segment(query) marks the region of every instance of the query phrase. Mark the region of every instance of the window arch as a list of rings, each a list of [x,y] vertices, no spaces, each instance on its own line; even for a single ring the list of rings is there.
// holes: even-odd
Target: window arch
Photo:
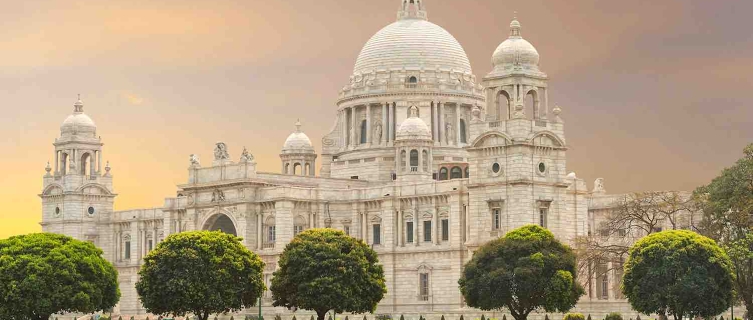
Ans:
[[[305,168],[304,176],[305,175],[310,175],[308,176],[312,175],[311,169],[311,165],[310,163],[306,163]]]
[[[460,139],[461,143],[467,143],[466,128],[466,124],[464,119],[460,119],[460,124],[459,131]]]
[[[502,120],[511,118],[512,111],[510,107],[510,96],[505,90],[500,90],[497,96],[497,120]]]
[[[414,149],[410,151],[410,161],[411,171],[417,171],[419,163],[419,154],[417,150]]]
[[[439,172],[439,177],[437,178],[441,181],[442,180],[448,180],[448,169],[444,167],[442,167]]]
[[[304,217],[300,216],[296,216],[294,220],[294,227],[293,234],[294,236],[304,231],[306,224],[306,220]]]
[[[530,90],[526,93],[525,104],[526,115],[531,117],[533,119],[539,119],[540,117],[539,103],[538,94],[536,90]]]
[[[409,76],[406,80],[406,86],[409,88],[414,88],[417,86],[418,80],[416,76]]]
[[[293,167],[293,171],[292,174],[295,175],[299,175],[301,171],[301,164],[299,163],[295,163]]]
[[[450,179],[462,179],[463,177],[463,173],[461,168],[456,166],[457,167],[453,167],[450,171]]]
[[[79,167],[81,176],[82,175],[86,175],[90,173],[91,171],[93,174],[92,167],[92,157],[91,157],[89,152],[86,152],[82,154],[79,164],[80,168]]]
[[[367,122],[366,120],[362,120],[361,124],[360,135],[360,144],[365,144],[367,141]]]

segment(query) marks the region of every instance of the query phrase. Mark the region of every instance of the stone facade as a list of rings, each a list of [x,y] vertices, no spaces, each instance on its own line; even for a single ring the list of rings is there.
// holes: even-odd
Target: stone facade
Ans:
[[[162,208],[113,212],[114,193],[109,164],[101,171],[102,146],[93,121],[83,113],[83,103],[79,100],[61,128],[61,136],[55,141],[56,165],[47,167],[42,194],[44,231],[61,233],[96,243],[118,270],[122,298],[114,312],[127,315],[144,315],[134,288],[142,258],[168,235],[189,230],[220,230],[242,236],[244,245],[261,256],[266,263],[265,280],[268,284],[280,253],[296,233],[309,228],[333,227],[365,241],[377,251],[384,267],[388,290],[376,313],[428,315],[481,315],[465,305],[457,284],[462,269],[477,247],[525,224],[542,224],[564,242],[591,234],[600,214],[610,208],[612,196],[605,194],[602,181],[590,192],[585,182],[566,170],[567,147],[560,107],[551,108],[547,96],[547,76],[538,69],[539,56],[534,47],[522,38],[520,22],[512,20],[509,38],[493,53],[493,70],[478,84],[463,49],[447,31],[430,22],[422,0],[402,0],[397,21],[378,32],[363,48],[349,82],[338,95],[335,125],[323,139],[319,176],[315,175],[316,152],[299,124],[285,142],[281,154],[282,173],[258,173],[253,156],[245,149],[236,162],[223,142],[215,146],[212,164],[204,166],[194,154],[190,158],[186,183],[177,186],[177,197],[166,198]],[[576,309],[597,317],[611,311],[622,311],[627,318],[636,316],[619,294],[617,276],[609,276],[608,292],[586,295]],[[283,313],[287,310],[272,308],[269,291],[263,299],[265,313]]]

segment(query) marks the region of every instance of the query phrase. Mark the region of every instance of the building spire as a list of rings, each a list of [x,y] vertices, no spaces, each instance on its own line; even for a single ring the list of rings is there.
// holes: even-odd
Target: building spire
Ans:
[[[301,129],[301,124],[300,119],[297,119],[296,123],[295,124],[296,128],[296,132],[301,132],[300,127]]]
[[[75,104],[74,105],[74,112],[78,113],[82,113],[83,111],[83,106],[84,106],[80,96],[80,94],[78,94],[78,98]]]
[[[401,5],[397,15],[399,20],[415,19],[424,20],[428,20],[427,12],[424,4],[424,0],[401,0]]]

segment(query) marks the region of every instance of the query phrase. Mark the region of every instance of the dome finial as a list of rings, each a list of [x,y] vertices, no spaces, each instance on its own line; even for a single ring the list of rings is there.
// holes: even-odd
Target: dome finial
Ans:
[[[411,106],[410,109],[410,118],[418,117],[418,108],[414,106]]]
[[[424,4],[424,0],[401,0],[401,6],[398,12],[398,20],[413,19],[428,20],[428,16]]]
[[[78,97],[76,102],[74,105],[74,112],[80,113],[83,112],[83,106],[84,106],[80,96],[80,94],[78,94]]]
[[[301,124],[300,119],[297,119],[296,123],[295,124],[296,128],[296,132],[301,132],[300,127],[301,129]]]
[[[511,28],[510,37],[521,37],[521,25],[517,19],[517,11],[514,12],[514,17],[510,24],[510,30]]]

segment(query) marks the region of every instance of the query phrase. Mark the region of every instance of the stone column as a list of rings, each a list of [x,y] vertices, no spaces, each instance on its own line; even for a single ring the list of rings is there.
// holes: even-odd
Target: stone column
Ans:
[[[437,102],[437,134],[439,135],[437,138],[437,142],[439,142],[439,145],[442,145],[442,136],[444,136],[444,118],[442,115],[442,103],[438,101]]]
[[[420,148],[418,150],[417,148],[418,154],[418,168],[419,172],[422,172],[423,168],[423,150],[424,149]]]
[[[460,117],[461,107],[459,103],[456,103],[455,108],[456,121],[455,130],[455,134],[456,146],[460,146],[461,141],[460,137],[460,129],[461,131],[460,122]]]
[[[95,176],[95,164],[94,164],[96,157],[96,150],[94,155],[90,154],[89,158],[90,164],[90,171],[89,175],[91,176]]]
[[[413,209],[413,228],[414,246],[419,246],[419,244],[422,240],[420,236],[419,235],[419,226],[422,222],[420,219],[419,215],[419,211],[417,207],[417,204]]]
[[[542,88],[544,95],[544,100],[543,107],[541,103],[540,104],[540,114],[542,118],[547,118],[549,109],[548,106],[548,91],[546,87],[544,87]]]
[[[102,151],[100,150],[101,151],[97,151],[97,157],[98,155],[97,162],[97,173],[99,174],[101,173],[102,155]]]
[[[382,135],[379,141],[380,145],[385,145],[388,140],[387,125],[388,124],[387,117],[387,104],[385,103],[386,104],[382,104],[382,125],[381,123],[382,129]]]
[[[371,127],[372,129],[371,110],[371,104],[367,104],[366,109],[367,114],[366,115],[366,121],[367,119],[366,126],[366,136],[367,134],[366,140],[366,144],[371,146],[372,142],[372,132]]]
[[[436,199],[432,199],[433,215],[432,230],[434,234],[432,239],[435,245],[439,245],[440,241],[441,233],[441,225],[440,227],[439,222],[438,211],[436,205]]]
[[[55,175],[57,175],[59,171],[59,167],[60,161],[59,159],[60,151],[56,150],[55,153]]]
[[[361,218],[362,230],[361,236],[362,234],[362,240],[366,243],[368,244],[369,242],[367,236],[367,214],[364,210],[364,212],[361,212]]]
[[[432,137],[433,141],[436,141],[437,136],[436,117],[436,106],[433,100],[430,104],[431,112],[430,110],[431,120]]]
[[[471,242],[470,227],[470,215],[466,207],[465,208],[463,204],[460,204],[460,210],[461,214],[465,216],[465,233],[466,243],[467,243]],[[505,205],[507,205],[506,202]]]
[[[347,129],[346,116],[345,109],[341,109],[338,114],[338,120],[340,125],[341,147],[342,148],[346,147],[348,143],[347,140]]]
[[[356,108],[355,106],[350,108],[351,112],[351,132],[350,130],[351,136],[351,146],[354,147],[358,145],[357,136],[356,131],[357,133],[358,128],[356,126]]]
[[[389,134],[389,141],[394,143],[395,138],[394,134],[396,126],[395,107],[394,103],[393,105],[388,105],[389,115],[389,121],[390,125]]]
[[[257,212],[257,239],[257,243],[256,247],[258,251],[259,250],[262,249],[263,235],[262,225],[263,223],[263,216],[262,212]]]
[[[398,234],[397,239],[397,247],[401,247],[404,246],[404,231],[403,233],[404,225],[404,220],[403,215],[401,210],[398,210],[397,213],[398,217],[397,218],[397,230]]]

